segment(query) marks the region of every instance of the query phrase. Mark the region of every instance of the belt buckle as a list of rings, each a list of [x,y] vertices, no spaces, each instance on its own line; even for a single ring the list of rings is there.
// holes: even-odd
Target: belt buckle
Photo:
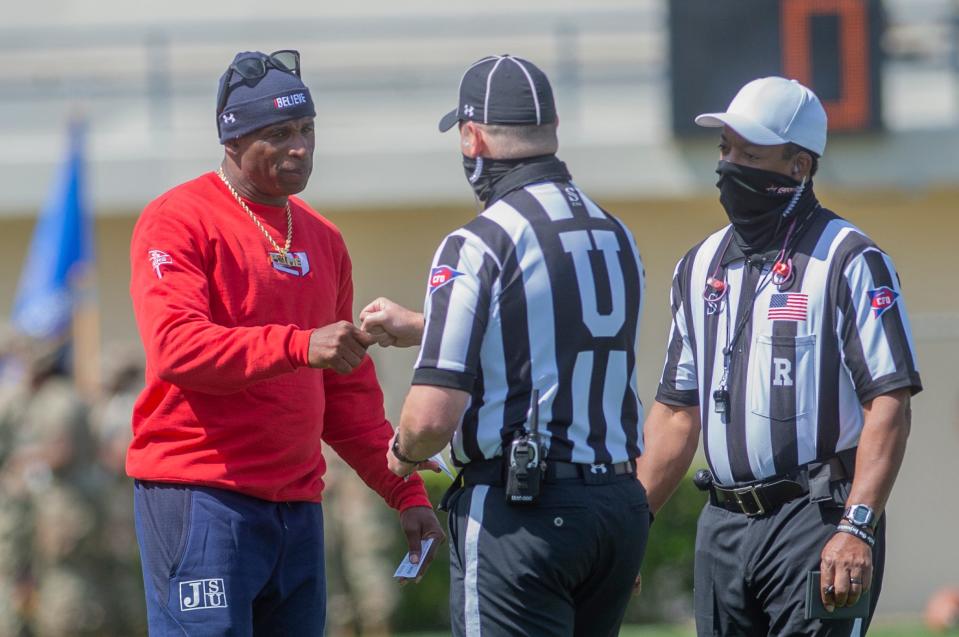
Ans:
[[[733,493],[737,503],[744,514],[748,517],[755,517],[765,515],[766,511],[759,497],[755,486],[750,486],[733,489]],[[750,511],[746,504],[750,500],[742,498],[745,495],[751,495],[756,509],[755,511]]]

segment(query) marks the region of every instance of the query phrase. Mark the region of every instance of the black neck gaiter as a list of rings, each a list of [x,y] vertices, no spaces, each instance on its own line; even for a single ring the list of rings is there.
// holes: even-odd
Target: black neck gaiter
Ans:
[[[807,209],[809,202],[815,201],[810,182],[802,184],[796,180],[780,173],[740,165],[720,160],[716,171],[720,177],[716,185],[720,192],[720,201],[744,248],[754,252],[767,248],[785,229],[784,219]]]
[[[470,158],[464,155],[463,160],[464,172],[479,201],[485,204],[489,201],[493,185],[524,160],[496,160],[482,157],[476,158]]]
[[[534,157],[506,160],[479,157],[475,159],[463,156],[464,172],[477,197],[484,207],[488,207],[511,191],[529,184],[544,181],[567,181],[571,179],[564,163],[553,155],[544,155]]]

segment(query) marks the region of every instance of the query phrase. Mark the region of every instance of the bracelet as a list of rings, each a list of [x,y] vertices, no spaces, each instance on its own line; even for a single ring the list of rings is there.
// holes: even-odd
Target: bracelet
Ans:
[[[425,462],[429,459],[423,460],[417,460],[411,459],[401,452],[399,448],[399,438],[398,435],[394,438],[391,449],[392,453],[397,459],[406,464],[417,465]]]
[[[868,544],[871,549],[875,547],[876,540],[873,536],[859,528],[848,524],[841,524],[837,526],[837,532],[843,532],[854,536]]]
[[[875,529],[876,527],[871,523],[867,524],[863,524],[857,523],[847,517],[843,517],[839,523],[852,526],[870,534],[870,535],[874,535]]]

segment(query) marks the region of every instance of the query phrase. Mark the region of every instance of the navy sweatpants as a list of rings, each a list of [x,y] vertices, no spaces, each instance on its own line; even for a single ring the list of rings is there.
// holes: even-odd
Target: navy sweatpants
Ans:
[[[326,612],[322,509],[320,504],[303,502],[273,503],[222,489],[137,481],[134,490],[135,521],[143,568],[150,636],[183,636],[322,635]]]

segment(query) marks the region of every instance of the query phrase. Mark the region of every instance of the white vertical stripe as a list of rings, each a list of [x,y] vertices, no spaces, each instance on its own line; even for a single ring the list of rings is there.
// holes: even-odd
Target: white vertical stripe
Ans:
[[[705,349],[705,302],[702,295],[702,287],[712,273],[709,268],[713,257],[719,249],[727,231],[728,225],[707,238],[693,256],[690,285],[685,301],[689,304],[693,325],[686,328],[695,335],[697,368],[697,386],[700,392],[700,408],[704,415],[708,413],[710,424],[704,438],[708,445],[710,462],[718,482],[727,484],[733,482],[725,437],[726,427],[716,420],[721,416],[715,413],[715,404],[712,399],[713,390],[718,386],[722,373],[722,349],[725,337],[726,315],[725,309],[719,314],[717,337],[717,346],[714,352],[707,353]],[[738,272],[734,269],[728,273],[730,292],[725,302],[735,309],[739,294],[739,284],[736,279],[742,280],[741,267]],[[712,387],[705,388],[706,356],[713,357]]]
[[[582,351],[577,354],[572,376],[572,421],[567,432],[567,437],[573,443],[571,461],[575,463],[592,463],[596,462],[595,452],[586,443],[590,431],[589,408],[589,392],[594,364],[594,351]]]
[[[494,59],[497,59],[497,56],[487,56],[469,66],[462,75],[459,84],[457,94],[458,98],[462,91],[462,86],[466,76],[472,69],[479,65]],[[464,106],[463,104],[458,104],[456,110],[457,113],[461,113]]]
[[[807,321],[797,323],[797,337],[816,335],[814,362],[808,377],[803,378],[796,369],[796,391],[797,411],[807,411],[808,415],[797,421],[797,447],[798,463],[803,464],[816,460],[818,453],[818,418],[820,399],[822,348],[826,338],[826,333],[833,330],[833,326],[824,324],[826,300],[830,298],[825,286],[828,281],[836,250],[854,229],[848,222],[834,218],[824,229],[806,264],[801,291],[808,294]],[[827,401],[836,397],[842,401],[840,389],[838,395],[827,394]],[[838,384],[842,385],[845,379],[841,373]],[[832,333],[828,338],[834,338]],[[855,405],[858,409],[858,400]]]
[[[501,282],[497,279],[494,283],[489,321],[481,347],[480,357],[482,362],[484,389],[483,403],[478,414],[477,443],[484,457],[492,458],[500,451],[501,443],[500,431],[504,418],[505,401],[508,394],[505,353],[503,342],[500,310]],[[461,428],[456,433],[461,436]]]
[[[452,286],[436,366],[441,369],[464,372],[468,355],[468,350],[477,312],[482,310],[478,308],[478,292],[480,283],[478,275],[482,268],[482,252],[477,263],[477,254],[468,247],[469,243],[464,243],[459,252],[459,265],[444,264],[464,273],[445,286]]]
[[[883,260],[891,276],[893,288],[899,296],[893,310],[899,313],[900,318],[902,322],[906,337],[913,368],[918,372],[919,367],[913,340],[912,330],[905,304],[905,299],[901,290],[899,277],[891,259],[887,254],[882,253]]]
[[[491,82],[494,74],[504,58],[499,57],[487,77],[486,90],[484,101],[484,124],[488,123],[488,106],[490,94]]]
[[[432,289],[428,283],[425,290],[424,308],[424,316],[429,317],[431,313]],[[432,267],[438,267],[440,258],[446,244],[450,240],[449,236],[441,242],[434,255],[432,263]],[[431,336],[430,321],[427,320],[424,327],[424,332],[421,344],[427,342]],[[414,369],[419,368],[425,350],[421,347],[414,365]]]
[[[850,633],[850,637],[861,637],[861,633],[863,620],[861,617],[855,619],[852,629]]]
[[[694,315],[694,321],[697,325],[697,348],[703,349],[703,355],[712,357],[712,380],[703,397],[704,409],[709,409],[709,457],[719,482],[725,484],[733,483],[733,478],[726,436],[727,427],[722,421],[723,416],[715,412],[715,402],[712,394],[720,385],[723,373],[724,359],[722,351],[726,343],[727,328],[731,339],[737,312],[742,293],[742,286],[744,279],[744,269],[741,264],[732,264],[726,271],[726,278],[729,291],[725,303],[720,310],[717,318],[716,345],[713,352],[705,353],[705,317],[704,304],[698,285],[705,285],[706,272],[712,259],[713,253],[704,256],[703,276],[692,280],[694,288],[692,294],[699,297],[694,306],[698,305],[702,309]],[[705,364],[699,370],[701,387],[704,379]],[[748,364],[748,361],[740,361],[740,364]]]
[[[481,626],[479,604],[478,579],[478,558],[480,534],[482,526],[486,497],[489,489],[487,485],[478,485],[473,487],[464,542],[465,564],[464,584],[465,600],[464,608],[466,637],[481,637]]]
[[[500,200],[482,214],[503,228],[515,244],[515,254],[521,270],[527,302],[527,326],[530,349],[530,369],[532,386],[540,390],[540,422],[544,424],[552,421],[552,408],[559,380],[557,357],[556,331],[552,290],[544,254],[536,236],[526,219],[514,208]],[[545,426],[540,428],[541,438],[548,448],[549,442],[549,431]],[[496,329],[500,329],[500,318],[497,314]],[[496,426],[497,432],[502,423],[502,417]]]
[[[684,339],[680,357],[677,366],[675,379],[670,379],[674,384],[677,390],[683,391],[698,390],[699,384],[695,367],[695,362],[689,338],[689,329],[686,324],[685,305],[680,305],[676,313],[674,324],[674,330]]]
[[[613,464],[629,459],[626,453],[626,433],[622,426],[622,412],[628,383],[630,379],[623,373],[627,366],[627,353],[623,351],[611,351],[608,358],[603,395],[603,411],[607,427],[605,438],[606,447],[612,457]]]
[[[643,426],[645,421],[644,407],[639,397],[637,381],[637,370],[639,365],[634,365],[630,379],[630,386],[636,399],[637,421],[638,432],[637,433],[637,444],[641,453],[645,453],[644,436]]]
[[[433,266],[448,265],[463,274],[445,285],[452,286],[436,364],[437,368],[455,371],[465,371],[465,362],[468,357],[468,351],[477,313],[485,313],[488,308],[478,307],[484,258],[488,255],[499,264],[495,256],[478,236],[464,229],[460,229],[449,236],[460,237],[465,240],[459,250],[456,263],[437,263]]]
[[[857,310],[856,322],[867,366],[873,380],[897,371],[894,358],[883,327],[882,321],[874,316],[868,292],[878,287],[865,260],[865,255],[871,252],[881,253],[877,248],[868,248],[854,258],[843,274],[846,278],[852,297],[852,302]]]
[[[620,219],[614,216],[609,217],[619,226],[627,238],[636,264],[638,276],[639,305],[637,310],[635,339],[633,345],[633,351],[636,356],[635,363],[629,381],[629,385],[635,398],[636,410],[638,421],[638,434],[637,443],[642,453],[643,447],[643,437],[644,409],[639,397],[637,378],[639,337],[641,330],[642,316],[646,298],[646,285],[645,268],[634,237],[631,232]],[[614,422],[620,422],[618,416]],[[614,459],[617,455],[613,451]],[[684,354],[688,351],[684,349]]]
[[[856,446],[864,423],[864,415],[855,390],[853,379],[845,360],[845,352],[840,339],[839,343],[841,360],[843,364],[840,370],[838,388],[839,412],[839,434],[835,451],[839,451]],[[834,328],[837,334],[841,335],[845,319],[842,309],[837,308],[836,324]]]
[[[589,216],[593,218],[603,219],[607,219],[608,217],[599,206],[598,206],[577,187],[576,190],[581,199],[584,201]]]
[[[683,391],[698,390],[699,384],[696,372],[694,355],[689,336],[691,327],[686,324],[685,308],[687,301],[681,300],[674,314],[667,342],[666,357],[660,382],[668,386],[672,384],[677,389]],[[677,367],[675,378],[667,378],[665,374],[670,363],[670,353],[669,348],[672,342],[679,335],[683,343]],[[670,309],[677,303],[674,287],[671,283],[669,295]],[[671,281],[675,280],[680,274],[680,268],[684,260],[680,259],[675,266]]]
[[[775,475],[774,455],[772,444],[772,426],[783,426],[769,419],[771,399],[771,373],[773,349],[771,336],[772,328],[766,317],[771,296],[777,290],[763,274],[757,282],[757,287],[765,279],[768,284],[753,297],[751,336],[745,392],[745,420],[746,452],[752,474],[757,478]],[[735,315],[740,311],[736,303],[732,320],[735,326]],[[724,346],[724,340],[717,340],[718,348]],[[764,270],[764,274],[771,268],[769,264]],[[735,364],[740,364],[741,358],[737,358]],[[738,266],[744,273],[746,267]],[[740,338],[745,340],[745,333]]]
[[[541,205],[551,221],[556,221],[573,218],[573,214],[565,196],[553,182],[548,182],[529,186],[524,189],[537,200],[537,202]]]
[[[527,79],[532,92],[536,113],[537,125],[541,125],[541,111],[535,84],[530,74],[523,64],[520,63],[517,59],[510,57],[508,59],[516,64],[523,72]]]

